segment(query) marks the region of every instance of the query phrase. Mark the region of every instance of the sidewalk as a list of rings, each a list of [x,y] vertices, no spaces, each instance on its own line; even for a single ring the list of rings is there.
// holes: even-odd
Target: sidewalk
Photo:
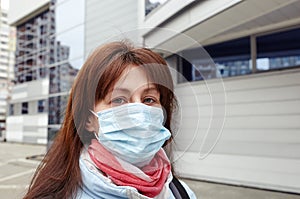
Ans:
[[[6,199],[20,199],[22,198],[35,170],[39,163],[38,161],[25,159],[28,157],[33,155],[44,154],[46,150],[46,146],[36,145],[29,145],[12,143],[8,143],[0,142],[0,194],[1,198]]]
[[[185,179],[183,179],[195,193],[199,199],[300,199],[300,195],[290,194],[271,191],[256,189],[243,187],[233,186],[221,184],[205,182]]]
[[[35,160],[26,159],[26,157],[37,156],[44,154],[46,150],[46,146],[38,145],[29,145],[13,143],[6,143],[0,142],[0,197],[6,199],[21,199],[24,194],[27,187],[35,170],[38,165],[39,161]],[[289,194],[256,189],[232,186],[205,182],[185,179],[184,180],[196,194],[199,199],[300,199],[300,195]]]

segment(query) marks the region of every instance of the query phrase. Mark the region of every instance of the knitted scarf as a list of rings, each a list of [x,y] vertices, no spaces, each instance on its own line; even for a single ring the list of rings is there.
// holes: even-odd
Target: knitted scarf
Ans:
[[[139,168],[117,157],[112,154],[101,145],[98,141],[94,139],[88,149],[90,157],[96,166],[100,170],[117,185],[122,186],[130,186],[135,188],[142,194],[151,198],[156,196],[160,193],[169,174],[171,169],[170,163],[163,149],[160,149],[158,152],[150,162],[149,164],[141,168]]]

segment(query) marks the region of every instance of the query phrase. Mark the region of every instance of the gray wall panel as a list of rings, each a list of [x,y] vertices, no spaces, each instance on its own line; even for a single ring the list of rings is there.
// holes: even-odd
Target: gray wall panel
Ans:
[[[111,0],[107,1],[87,1],[86,4],[85,42],[85,55],[87,56],[93,49],[107,41],[109,38],[120,35],[130,30],[136,29],[138,24],[138,14],[137,9],[138,5],[138,1],[136,0],[121,1],[115,0]],[[136,41],[136,38],[132,38],[132,40]]]

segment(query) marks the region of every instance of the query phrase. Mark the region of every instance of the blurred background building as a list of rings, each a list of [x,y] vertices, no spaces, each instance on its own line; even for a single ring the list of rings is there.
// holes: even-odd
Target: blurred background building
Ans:
[[[15,38],[15,30],[9,26],[7,21],[8,11],[4,8],[1,7],[0,12],[0,139],[3,140],[5,139],[6,129],[6,118],[8,101],[10,97],[11,80],[13,80],[13,70],[14,60]]]
[[[9,23],[16,28],[17,41],[16,48],[16,63],[14,67],[15,75],[14,81],[15,85],[12,89],[12,96],[9,102],[9,113],[7,117],[7,133],[6,137],[8,141],[12,141],[28,143],[50,143],[59,129],[62,122],[70,88],[78,69],[82,66],[84,58],[87,57],[92,50],[101,44],[109,41],[127,37],[126,32],[137,29],[138,25],[138,0],[123,1],[112,1],[108,2],[76,0],[42,0],[37,2],[33,0],[24,1],[21,3],[16,0],[10,0],[10,6]],[[133,36],[129,36],[132,40],[137,41],[137,33]]]
[[[277,0],[224,0],[190,1],[169,0],[149,11],[146,6],[146,13],[140,21],[141,27],[152,27],[142,35],[145,44],[160,50],[172,66],[183,75],[178,75],[176,91],[182,110],[182,119],[177,137],[177,152],[182,155],[176,163],[180,175],[191,178],[293,192],[300,193],[300,67],[300,0],[294,0],[283,1]],[[224,126],[217,126],[216,122],[222,123],[225,111],[226,115]],[[218,77],[223,78],[225,92],[222,90],[223,86]],[[203,154],[211,152],[205,159],[199,157]],[[221,136],[214,148],[213,147],[218,136]],[[164,29],[173,30],[166,34]],[[197,47],[196,42],[204,47]],[[209,53],[208,57],[203,48]],[[193,42],[186,38],[192,38]],[[216,131],[222,131],[221,135]]]
[[[24,1],[10,0],[9,23],[15,27],[17,36],[14,72],[14,80],[7,119],[6,140],[29,143],[50,143],[60,126],[71,83],[84,60],[94,48],[105,42],[125,38],[129,38],[135,42],[152,48],[164,56],[172,68],[179,72],[175,76],[176,90],[181,112],[181,120],[177,123],[178,129],[175,136],[177,157],[175,164],[179,175],[189,178],[298,193],[300,189],[300,94],[300,11],[300,0],[199,0],[160,0],[95,1],[73,0],[28,0]]]
[[[41,143],[46,144],[49,136],[48,131],[52,132],[58,129],[62,121],[64,109],[70,88],[77,71],[69,62],[69,57],[70,51],[69,46],[61,44],[56,38],[55,1],[27,1],[20,2],[15,1],[11,1],[10,24],[16,28],[16,47],[14,71],[15,76],[14,83],[11,93],[11,98],[9,102],[9,113],[7,117],[7,133],[6,137],[8,141],[14,141],[28,143]]]

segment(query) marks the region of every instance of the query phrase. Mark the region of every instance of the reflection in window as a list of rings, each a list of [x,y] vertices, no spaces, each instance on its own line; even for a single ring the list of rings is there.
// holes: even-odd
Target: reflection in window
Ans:
[[[244,37],[246,38],[242,38],[221,43],[204,47],[215,63],[216,64],[216,68],[220,73],[221,76],[224,77],[236,76],[243,75],[251,73],[251,65],[250,61],[251,57],[250,52],[250,38],[248,37]]]
[[[50,91],[48,92],[53,93],[66,92],[70,90],[73,82],[78,71],[78,70],[72,67],[71,66],[67,61],[66,63],[60,64],[56,66],[50,68],[49,72],[50,74]]]
[[[38,100],[38,113],[42,113],[47,111],[46,108],[46,100]]]
[[[67,97],[66,93],[70,90],[78,70],[83,65],[84,43],[84,14],[85,0],[58,0],[55,7],[55,33],[51,36],[55,38],[55,49],[53,52],[56,58],[49,69],[49,93],[58,95],[57,96],[48,98],[48,124],[53,125],[58,125],[62,123],[65,109],[67,102]],[[50,128],[48,134],[55,134],[57,131]],[[50,139],[51,135],[48,139]]]
[[[60,124],[63,122],[63,118],[65,110],[67,104],[68,96],[64,95],[60,95],[62,96],[51,97],[49,98],[48,123],[51,124]]]
[[[55,47],[53,42],[56,38],[50,38],[48,35],[56,29],[48,22],[53,20],[53,14],[54,10],[50,8],[47,10],[22,24],[17,26],[17,35],[16,45],[18,48],[15,55],[16,57],[15,69],[16,83],[20,83],[32,81],[41,79],[46,77],[46,74],[40,75],[40,69],[45,68],[49,64],[50,64],[56,59],[52,53]]]
[[[257,37],[257,70],[267,70],[284,68],[291,67],[300,66],[300,28],[271,34]]]
[[[48,128],[48,134],[47,138],[48,140],[48,144],[50,142],[51,145],[56,135],[59,131],[59,129],[57,128]],[[48,147],[50,147],[49,145]]]
[[[168,0],[145,0],[145,16],[147,15],[160,5],[166,2]]]
[[[83,62],[84,46],[84,14],[85,0],[69,0],[67,1],[62,1],[57,3],[56,12],[55,11],[56,21],[56,38],[59,43],[61,47],[58,49],[62,57],[60,61],[68,60],[70,66],[78,69],[82,66]],[[79,63],[78,60],[83,60]],[[65,56],[63,59],[63,54]]]
[[[248,37],[238,39],[217,44],[206,46],[203,48],[199,48],[188,50],[181,52],[182,57],[179,66],[179,70],[188,81],[195,81],[199,80],[216,78],[221,77],[227,77],[243,75],[251,73],[252,69],[250,59],[251,58],[250,51],[250,38]]]

